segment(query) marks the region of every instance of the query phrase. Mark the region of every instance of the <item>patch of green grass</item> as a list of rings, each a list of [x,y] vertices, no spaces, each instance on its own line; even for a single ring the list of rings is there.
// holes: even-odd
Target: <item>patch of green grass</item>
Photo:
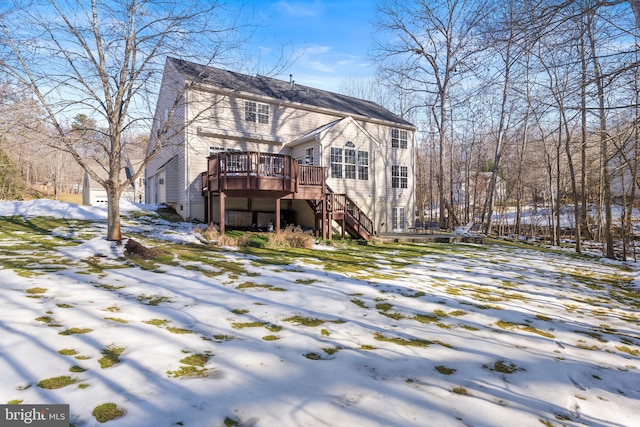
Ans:
[[[58,351],[59,354],[68,356],[72,356],[77,354],[77,351],[74,349],[62,349]]]
[[[422,291],[416,291],[412,293],[406,292],[400,292],[401,295],[405,297],[412,298],[419,298],[426,295],[426,293]]]
[[[94,286],[113,291],[125,288],[125,286],[121,285],[120,286],[116,285],[100,284]]]
[[[138,301],[146,305],[154,306],[158,306],[161,303],[166,302],[170,303],[171,301],[170,297],[165,296],[149,295],[142,294],[137,297]]]
[[[89,388],[90,384],[84,383],[83,384],[79,384],[78,387],[78,388],[83,389]]]
[[[513,330],[515,329],[532,333],[540,335],[549,338],[554,338],[553,334],[540,330],[529,325],[523,324],[518,324],[511,322],[500,320],[495,324],[502,329],[509,330]]]
[[[600,350],[600,349],[601,348],[596,345],[592,345],[592,346],[587,345],[585,341],[583,340],[578,340],[578,342],[575,347],[585,350],[595,351]]]
[[[46,288],[37,287],[26,289],[27,297],[34,298],[41,298],[42,296],[47,290]]]
[[[85,334],[93,331],[89,328],[78,328],[74,327],[58,333],[61,335],[66,336],[78,334]]]
[[[356,305],[362,308],[368,309],[370,307],[367,307],[365,303],[361,300],[357,298],[353,298],[352,300],[351,298],[351,302]]]
[[[156,318],[145,321],[143,321],[143,323],[159,327],[161,327],[167,324],[168,322],[168,320],[164,319],[154,319]]]
[[[456,387],[452,390],[453,392],[454,393],[460,395],[468,395],[468,392],[466,388],[462,387]]]
[[[258,284],[251,282],[246,282],[236,286],[236,289],[242,289],[259,288],[266,289],[270,291],[275,291],[282,292],[287,291],[287,289],[280,287],[276,287],[271,285],[263,284]]]
[[[318,281],[315,279],[296,279],[295,283],[307,285],[313,284],[314,283]]]
[[[359,349],[364,350],[375,350],[376,348],[375,346],[367,344],[364,344],[360,346]]]
[[[640,350],[631,348],[626,346],[616,346],[616,350],[617,349],[620,351],[636,357],[640,356]]]
[[[313,360],[322,360],[322,356],[318,353],[314,352],[310,352],[303,355],[308,359]]]
[[[451,375],[456,372],[456,369],[448,368],[442,365],[439,365],[435,367],[435,369],[436,371],[443,375]]]
[[[235,337],[231,335],[217,334],[215,334],[211,337],[218,342],[220,342],[229,341],[235,339]]]
[[[469,313],[463,310],[454,310],[448,313],[449,316],[457,317],[461,317],[464,316],[468,314]]]
[[[597,332],[592,331],[574,330],[575,333],[586,335],[601,342],[605,343],[608,341],[607,340],[602,338],[602,334]]]
[[[377,303],[375,307],[376,309],[384,312],[389,310],[394,307],[393,306],[393,305],[389,303],[384,303],[380,302],[382,303]]]
[[[446,293],[450,295],[462,295],[463,292],[462,289],[456,287],[450,286],[449,285],[446,289]]]
[[[409,339],[409,340],[397,337],[388,337],[380,333],[375,333],[375,339],[379,341],[388,342],[393,343],[399,345],[408,346],[423,347],[425,348],[433,344],[433,341],[421,339]]]
[[[273,341],[281,339],[278,336],[274,335],[267,335],[262,337],[262,339],[266,341]]]
[[[115,322],[124,324],[128,323],[128,321],[124,319],[120,318],[112,317],[106,317],[103,319],[108,320]]]
[[[241,315],[249,313],[249,310],[245,309],[232,309],[231,312],[238,315]]]
[[[315,327],[321,325],[326,321],[320,319],[304,317],[297,315],[282,320],[284,321],[293,323],[309,327]]]
[[[232,327],[235,329],[241,329],[257,327],[263,327],[268,324],[267,322],[255,321],[253,322],[236,322],[232,323]]]
[[[270,324],[266,325],[268,326],[265,326],[266,329],[272,332],[278,332],[282,330],[282,326]]]
[[[69,371],[72,372],[77,373],[84,372],[88,369],[83,368],[79,366],[75,365],[70,368]]]
[[[491,371],[499,372],[505,374],[512,374],[517,372],[526,371],[526,369],[518,367],[513,363],[502,360],[498,360],[492,365],[483,365],[484,368]]]
[[[167,371],[168,376],[171,378],[189,377],[190,378],[201,378],[206,377],[210,374],[208,370],[197,366],[191,365],[181,366],[178,370],[174,371]]]
[[[180,363],[193,366],[199,366],[201,367],[205,365],[208,361],[211,356],[206,354],[192,354],[180,360]]]
[[[116,403],[105,403],[97,406],[93,409],[92,414],[96,419],[100,423],[104,423],[111,420],[124,416],[124,411],[117,407]]]
[[[119,356],[123,353],[125,349],[121,347],[114,346],[112,345],[101,351],[103,357],[97,361],[103,369],[108,368],[120,362]]]
[[[394,312],[389,313],[389,312],[380,311],[379,313],[387,317],[391,318],[395,320],[399,320],[405,317],[400,313]]]
[[[45,389],[58,389],[74,383],[78,381],[68,376],[60,376],[52,378],[43,380],[37,383],[38,387]]]
[[[320,332],[322,336],[329,337],[331,335],[330,331],[329,331],[326,329],[321,329],[321,331]]]
[[[168,331],[175,334],[191,334],[195,332],[193,331],[188,329],[169,326],[169,327],[164,328]]]
[[[60,303],[56,304],[57,307],[62,308],[73,308],[73,305],[68,304],[64,303]]]
[[[52,317],[48,316],[42,316],[35,319],[35,320],[40,322],[47,323],[53,323],[54,321],[54,319]]]
[[[329,355],[332,355],[336,353],[342,349],[341,347],[334,347],[330,348],[323,348],[322,350]]]
[[[229,417],[225,417],[224,424],[225,427],[238,427],[241,425],[240,422],[234,419]]]
[[[412,319],[422,323],[434,323],[439,321],[439,317],[435,315],[431,314],[416,314]]]
[[[15,399],[7,402],[8,405],[18,405],[22,403],[23,401],[24,400]]]

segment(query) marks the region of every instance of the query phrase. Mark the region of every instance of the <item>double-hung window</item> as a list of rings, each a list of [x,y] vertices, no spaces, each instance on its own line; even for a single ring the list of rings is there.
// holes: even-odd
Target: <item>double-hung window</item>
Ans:
[[[330,165],[332,178],[356,179],[365,181],[369,179],[369,152],[357,150],[354,142],[348,141],[343,148],[331,147],[331,154]]]
[[[396,165],[392,165],[392,188],[397,188],[404,189],[408,188],[408,167]]]
[[[345,179],[356,179],[356,152],[357,154],[354,143],[350,141],[345,144],[344,155],[344,161]]]
[[[308,147],[310,148],[306,148],[305,151],[304,164],[311,165],[315,164],[314,163],[314,148],[312,147]]]
[[[331,177],[334,178],[343,178],[343,148],[331,147],[331,155],[330,159]]]
[[[358,180],[368,180],[369,174],[369,151],[358,151],[358,156],[357,160],[358,168]]]
[[[270,112],[270,108],[268,104],[257,103],[252,101],[245,101],[244,105],[245,107],[245,121],[258,123],[263,124],[269,124]]]
[[[394,128],[391,128],[391,137],[392,147],[394,148],[407,149],[408,145],[408,135],[406,130],[402,130]]]

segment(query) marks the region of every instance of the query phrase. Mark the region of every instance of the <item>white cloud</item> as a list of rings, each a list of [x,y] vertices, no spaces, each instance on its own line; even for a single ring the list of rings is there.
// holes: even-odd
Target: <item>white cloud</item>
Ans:
[[[277,9],[285,14],[290,16],[303,17],[308,17],[315,16],[319,14],[323,8],[322,3],[316,0],[312,2],[306,1],[296,1],[280,0],[274,5]]]

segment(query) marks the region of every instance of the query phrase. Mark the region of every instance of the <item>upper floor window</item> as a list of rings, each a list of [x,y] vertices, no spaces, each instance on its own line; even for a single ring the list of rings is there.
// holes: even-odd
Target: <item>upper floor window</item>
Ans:
[[[395,148],[407,149],[408,145],[408,134],[406,130],[402,130],[393,128],[391,130],[391,137],[392,147]]]
[[[334,178],[343,178],[343,148],[331,147],[331,155],[330,159],[331,177]]]
[[[343,148],[331,147],[331,154],[330,165],[332,178],[337,178],[365,180],[369,180],[369,152],[356,150],[354,142],[348,141]]]
[[[266,104],[257,103],[252,101],[245,101],[245,120],[251,122],[255,122],[263,124],[268,124],[270,115],[270,105]]]
[[[356,164],[357,152],[354,143],[349,141],[345,144],[344,155],[344,161],[345,179],[356,179]]]
[[[394,165],[392,167],[392,188],[399,188],[404,189],[408,188],[408,167],[404,166]]]
[[[369,174],[369,151],[358,151],[358,156],[357,160],[358,164],[358,180],[368,180]]]

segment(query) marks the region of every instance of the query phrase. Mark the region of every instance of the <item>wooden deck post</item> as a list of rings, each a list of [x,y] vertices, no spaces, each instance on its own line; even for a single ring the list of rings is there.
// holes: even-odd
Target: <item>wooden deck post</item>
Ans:
[[[220,194],[220,234],[224,236],[225,230],[225,203],[226,195],[225,193],[221,191]]]
[[[327,213],[326,208],[326,197],[322,197],[324,198],[321,201],[321,219],[320,221],[322,229],[322,239],[326,241],[326,233],[327,229],[326,224]]]
[[[279,234],[281,225],[280,222],[281,202],[281,198],[277,198],[276,201],[276,217],[275,222],[276,234]]]

